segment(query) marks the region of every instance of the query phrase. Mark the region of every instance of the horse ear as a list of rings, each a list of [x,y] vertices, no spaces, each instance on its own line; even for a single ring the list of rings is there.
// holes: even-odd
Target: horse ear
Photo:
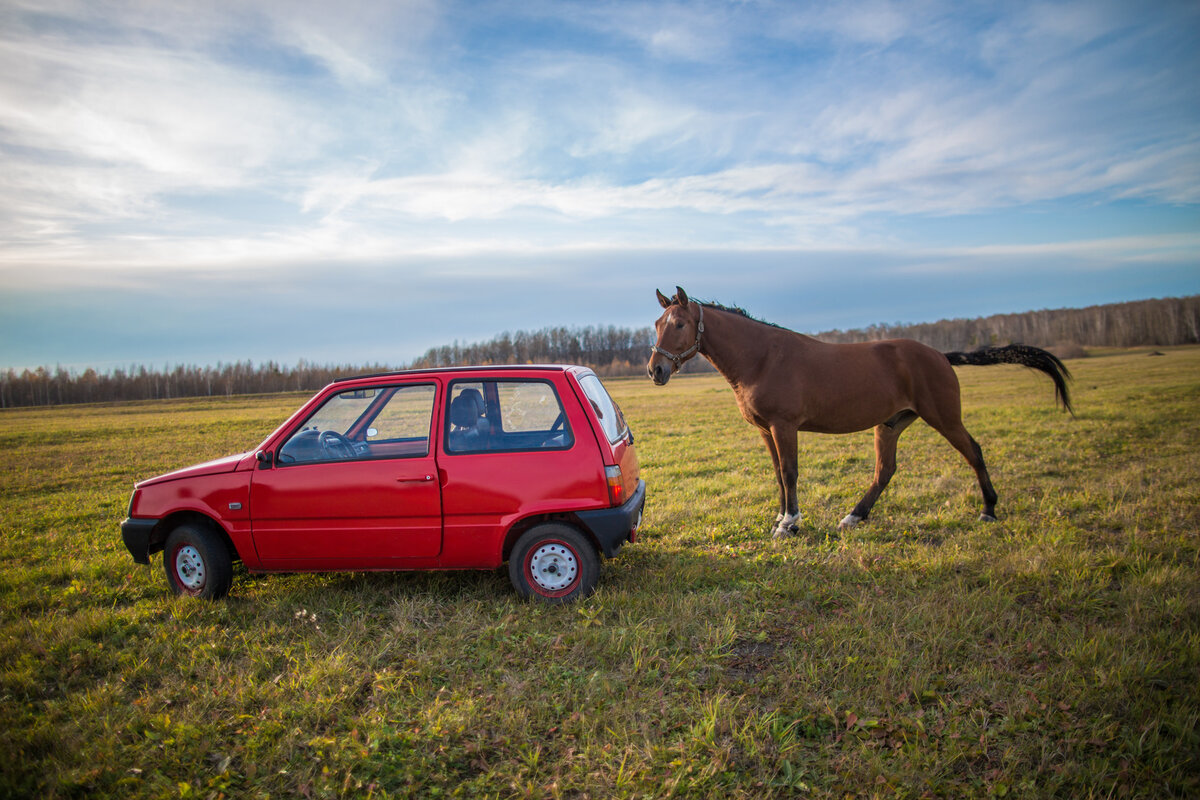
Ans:
[[[665,296],[660,291],[656,289],[657,298],[660,304],[664,309],[668,308],[671,304],[671,300]]]
[[[687,308],[689,301],[687,294],[681,287],[677,286],[676,289],[676,298],[681,307]]]

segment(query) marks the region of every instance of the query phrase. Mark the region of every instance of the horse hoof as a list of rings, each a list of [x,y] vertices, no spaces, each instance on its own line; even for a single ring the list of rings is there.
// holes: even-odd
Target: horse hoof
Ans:
[[[795,524],[785,525],[787,526],[781,524],[772,531],[772,538],[777,540],[786,538],[797,535],[799,532],[799,526]]]
[[[771,533],[772,538],[777,539],[797,534],[799,533],[799,524],[801,520],[801,514],[797,514],[790,516],[781,514],[776,518],[776,522]]]
[[[841,520],[837,526],[837,530],[845,530],[854,527],[864,519],[853,514],[849,514]]]
[[[985,513],[980,515],[979,521],[984,522],[998,522],[997,518],[991,515]]]
[[[795,535],[799,533],[799,523],[802,517],[798,514],[794,516],[781,516],[778,520],[772,532],[772,538],[777,539]]]

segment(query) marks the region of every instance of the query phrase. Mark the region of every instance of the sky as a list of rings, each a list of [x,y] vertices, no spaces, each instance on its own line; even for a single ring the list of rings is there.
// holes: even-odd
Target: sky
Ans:
[[[197,3],[103,0],[0,0],[0,369],[58,365],[70,369],[252,362],[403,365],[434,346],[553,326],[649,326],[659,313],[655,288],[740,306],[756,316],[805,332],[1200,294],[1200,2],[1181,2],[735,1],[728,2],[235,0]]]

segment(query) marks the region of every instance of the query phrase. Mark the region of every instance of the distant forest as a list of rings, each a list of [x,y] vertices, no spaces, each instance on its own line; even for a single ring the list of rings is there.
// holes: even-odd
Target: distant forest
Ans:
[[[160,370],[137,365],[105,372],[44,367],[0,373],[0,408],[295,391],[314,391],[339,377],[395,369],[436,367],[474,364],[570,363],[588,365],[603,376],[636,375],[643,371],[654,336],[652,328],[588,327],[506,332],[486,342],[447,345],[431,349],[411,363],[392,365],[316,365],[303,360],[291,367],[272,362],[256,365],[249,361],[211,366],[169,366]],[[911,337],[945,352],[1018,342],[1047,348],[1066,358],[1085,356],[1087,347],[1165,346],[1200,343],[1200,294],[1188,297],[1147,300],[1074,309],[1046,310],[916,324],[874,325],[865,329],[825,331],[814,336],[828,342],[852,342]],[[707,362],[698,357],[685,365],[685,372],[712,370]]]

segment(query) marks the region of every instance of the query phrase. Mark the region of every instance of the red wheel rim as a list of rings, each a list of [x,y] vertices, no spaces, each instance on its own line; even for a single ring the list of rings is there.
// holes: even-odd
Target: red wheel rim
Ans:
[[[577,587],[581,579],[581,564],[577,552],[566,542],[556,539],[549,539],[541,542],[526,555],[523,566],[525,579],[534,592],[541,596],[550,598],[566,596]]]
[[[207,581],[207,567],[199,551],[194,545],[187,543],[182,543],[174,549],[171,555],[172,572],[176,583],[184,594],[197,595],[203,590]]]

